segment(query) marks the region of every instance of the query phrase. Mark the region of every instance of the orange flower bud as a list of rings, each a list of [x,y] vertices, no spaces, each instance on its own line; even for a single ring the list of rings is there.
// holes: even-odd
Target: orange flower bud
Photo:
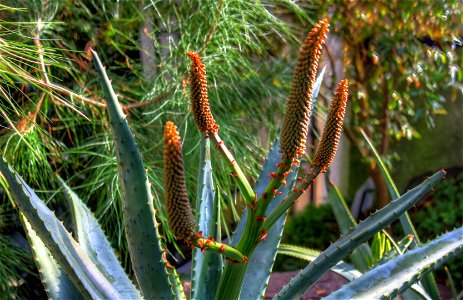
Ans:
[[[180,137],[173,122],[167,122],[165,126],[164,135],[165,139],[164,150],[164,181],[166,200],[168,223],[170,228],[177,239],[188,239],[194,234],[195,224],[187,192],[186,183],[184,172],[183,159]]]
[[[342,80],[338,85],[332,100],[321,139],[313,160],[313,167],[320,168],[321,172],[325,172],[332,162],[335,156],[338,145],[340,139],[348,96],[348,80]]]
[[[286,111],[281,136],[281,142],[280,151],[284,153],[288,157],[293,158],[302,156],[305,150],[310,112],[312,104],[313,91],[318,69],[318,64],[328,31],[329,24],[327,19],[323,19],[311,30],[300,50],[295,72],[291,86],[291,90],[286,105]]]
[[[211,112],[208,99],[207,88],[206,73],[204,65],[202,64],[200,56],[197,53],[189,52],[186,54],[193,60],[190,69],[190,79],[191,101],[191,106],[195,121],[200,131],[205,133],[212,132],[218,132],[219,128],[214,119]]]

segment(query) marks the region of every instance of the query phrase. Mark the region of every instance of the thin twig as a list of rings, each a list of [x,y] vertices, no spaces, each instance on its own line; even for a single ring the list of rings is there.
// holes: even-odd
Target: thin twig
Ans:
[[[332,68],[332,79],[331,83],[329,87],[329,90],[333,90],[335,87],[336,77],[335,62],[327,45],[323,43],[323,47],[327,55],[330,62],[330,64]]]
[[[89,99],[70,90],[66,88],[53,83],[48,84],[44,81],[31,76],[25,72],[21,70],[17,70],[17,69],[10,65],[10,63],[0,56],[0,60],[2,60],[7,69],[14,73],[14,74],[31,82],[37,85],[46,90],[50,90],[51,89],[66,95],[72,98],[74,98],[84,103],[88,103],[100,107],[107,107],[104,103],[99,102]],[[88,120],[90,120],[84,114],[79,111],[76,112]],[[65,102],[67,106],[71,105]]]
[[[201,56],[206,50],[208,45],[212,39],[213,35],[218,24],[218,20],[221,14],[225,0],[221,0],[218,5],[217,8],[216,15],[214,16],[214,20],[212,25],[208,33],[204,43],[202,49],[199,53]]]

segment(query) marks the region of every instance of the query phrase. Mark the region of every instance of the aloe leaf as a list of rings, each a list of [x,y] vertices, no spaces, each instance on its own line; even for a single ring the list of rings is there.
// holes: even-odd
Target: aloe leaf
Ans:
[[[313,261],[286,285],[274,299],[291,299],[299,297],[309,288],[328,270],[355,248],[370,238],[377,232],[386,227],[417,202],[437,183],[443,178],[445,172],[439,171],[421,184],[390,203],[386,206],[371,215],[352,230],[343,236],[329,247],[318,257]]]
[[[384,233],[389,240],[394,244],[394,248],[384,254],[381,259],[376,262],[370,269],[373,269],[380,265],[381,265],[391,260],[404,253],[408,248],[413,240],[413,236],[407,236],[397,243],[394,242],[388,234],[387,231],[383,230],[382,233]],[[420,283],[417,283],[413,285],[412,284],[411,288],[404,292],[403,299],[411,300],[418,299],[424,299],[431,300],[432,298],[422,286]]]
[[[320,255],[320,251],[298,246],[284,244],[280,244],[278,250],[278,254],[282,254],[291,256],[308,261],[310,262],[314,260]],[[341,261],[331,268],[331,271],[339,275],[349,281],[352,281],[362,276],[363,273],[356,269],[350,265],[342,261]],[[426,292],[420,285],[414,284],[408,292],[410,292],[406,295],[410,298],[404,298],[408,300],[415,299],[431,299]]]
[[[50,252],[42,241],[37,235],[24,215],[20,212],[20,217],[28,239],[34,254],[34,259],[37,265],[44,287],[49,299],[82,299],[82,295],[80,293],[66,275],[53,257]]]
[[[120,298],[119,294],[72,237],[55,215],[39,198],[31,188],[16,173],[2,158],[0,161],[0,170],[4,177],[8,185],[8,189],[13,200],[29,222],[31,226],[50,251],[57,262],[83,296],[87,298],[109,298],[113,299]]]
[[[281,244],[278,248],[278,254],[281,254],[290,256],[305,260],[310,262],[314,260],[320,255],[320,251],[304,247],[297,246],[293,245]],[[330,269],[332,271],[346,279],[346,280],[351,281],[362,276],[361,272],[350,265],[342,261],[340,261]]]
[[[346,234],[350,229],[355,227],[357,223],[351,213],[341,193],[335,184],[330,180],[329,181],[329,176],[326,176],[327,184],[329,203],[330,203],[338,225],[342,233],[342,234]],[[362,272],[366,272],[373,261],[371,250],[368,243],[363,243],[353,251],[350,257],[352,261],[356,268]]]
[[[62,179],[58,177],[58,181],[64,192],[67,201],[71,210],[71,214],[75,224],[75,228],[78,241],[82,249],[88,254],[90,258],[111,283],[124,299],[141,299],[140,293],[133,284],[125,272],[115,254],[98,222],[87,207],[77,195],[70,188]]]
[[[400,195],[396,186],[390,174],[376,149],[373,144],[364,131],[360,129],[361,132],[376,161],[388,187],[389,192],[393,200],[397,199]],[[405,234],[408,235],[412,234],[415,238],[410,246],[411,250],[412,249],[421,245],[421,241],[407,212],[399,218],[400,222]],[[428,273],[430,274],[424,277],[423,278],[423,284],[426,289],[434,299],[440,299],[440,293],[438,289],[437,284],[434,277],[432,273]]]
[[[169,273],[169,280],[172,284],[172,289],[174,293],[175,297],[175,299],[180,300],[185,300],[187,299],[183,287],[182,283],[178,274],[175,269],[171,269]]]
[[[418,281],[427,273],[437,268],[449,259],[463,252],[463,226],[451,232],[447,233],[423,246],[409,251],[393,260],[386,263],[364,274],[361,278],[346,285],[339,290],[329,295],[326,299],[387,299],[395,297],[407,289],[414,283]]]
[[[379,168],[385,179],[390,195],[393,200],[397,199],[400,195],[396,186],[390,174],[380,156],[373,144],[366,134],[362,129],[361,132],[374,156]],[[420,244],[420,241],[415,229],[407,213],[403,215],[405,216],[401,216],[400,221],[404,231],[407,235],[411,234],[416,238],[412,245],[417,248]]]
[[[127,121],[103,66],[96,53],[92,50],[93,58],[105,96],[111,128],[115,142],[119,173],[123,195],[122,202],[125,228],[130,256],[134,272],[144,297],[149,299],[170,298],[175,297],[171,286],[161,245],[150,186],[140,152],[128,125]]]
[[[199,187],[196,203],[196,210],[198,213],[198,231],[202,231],[204,237],[213,237],[220,240],[220,230],[217,230],[219,213],[219,201],[214,191],[214,186],[212,172],[210,149],[210,143],[209,139],[202,139],[200,145],[200,172],[199,177],[200,189]],[[202,253],[200,249],[194,248],[193,253],[191,293],[191,299],[213,299],[222,273],[223,265],[223,259],[219,253],[207,252]]]

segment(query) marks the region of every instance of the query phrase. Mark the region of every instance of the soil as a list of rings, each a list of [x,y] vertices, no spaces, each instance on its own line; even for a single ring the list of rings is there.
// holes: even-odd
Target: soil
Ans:
[[[327,272],[319,281],[303,295],[301,299],[305,300],[314,299],[320,299],[325,296],[345,285],[348,281],[340,276],[332,272]],[[266,291],[265,299],[272,299],[281,289],[284,286],[295,276],[300,272],[298,271],[293,271],[291,272],[277,272],[272,274],[270,278],[269,285]]]

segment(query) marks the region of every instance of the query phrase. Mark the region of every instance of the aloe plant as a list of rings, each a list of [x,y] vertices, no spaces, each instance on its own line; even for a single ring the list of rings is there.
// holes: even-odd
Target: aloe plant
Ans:
[[[297,202],[300,195],[309,188],[320,173],[326,172],[334,158],[340,137],[348,98],[348,81],[342,80],[334,93],[321,139],[310,168],[305,171],[299,170],[299,162],[304,153],[312,109],[322,80],[323,71],[317,80],[318,63],[328,30],[329,22],[325,19],[319,22],[310,32],[301,48],[287,104],[281,136],[271,149],[254,190],[219,133],[220,125],[213,117],[207,91],[206,71],[199,55],[192,52],[186,53],[192,60],[189,79],[192,112],[198,128],[202,132],[198,196],[195,215],[186,191],[181,138],[174,123],[167,121],[164,132],[164,183],[166,211],[169,225],[178,240],[194,248],[193,257],[191,299],[258,299],[264,296],[280,241],[287,212]],[[74,237],[5,160],[0,160],[0,170],[5,180],[4,184],[18,208],[33,250],[45,286],[50,298],[171,299],[186,299],[185,294],[175,268],[166,260],[166,250],[162,248],[151,190],[142,158],[106,72],[96,52],[91,51],[106,99],[111,129],[115,143],[120,182],[123,188],[123,213],[135,283],[125,274],[98,223],[89,210],[63,180],[57,178],[68,200],[75,225]],[[350,270],[341,260],[395,220],[399,218],[442,179],[446,172],[440,171],[358,224],[352,221],[346,222],[343,236],[323,252],[312,254],[311,262],[275,297],[292,299],[300,296],[326,272],[331,269],[341,273]],[[360,278],[357,272],[351,272],[352,283],[345,287],[355,286],[355,291],[367,297],[380,295],[384,291],[377,287],[370,292],[362,283],[365,279],[375,285],[385,272],[385,265],[394,265],[398,284],[391,284],[387,295],[394,295],[418,281],[437,261],[441,263],[446,257],[458,255],[462,250],[461,242],[454,237],[462,232],[458,230],[413,251],[431,256],[424,264],[412,254],[394,253],[385,264],[379,264]],[[211,144],[228,166],[230,174],[235,180],[247,208],[229,245],[220,242],[220,209],[213,181],[211,162]],[[416,270],[411,277],[404,277],[411,269]],[[358,256],[365,252],[357,251]]]

